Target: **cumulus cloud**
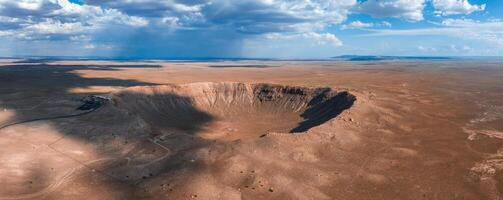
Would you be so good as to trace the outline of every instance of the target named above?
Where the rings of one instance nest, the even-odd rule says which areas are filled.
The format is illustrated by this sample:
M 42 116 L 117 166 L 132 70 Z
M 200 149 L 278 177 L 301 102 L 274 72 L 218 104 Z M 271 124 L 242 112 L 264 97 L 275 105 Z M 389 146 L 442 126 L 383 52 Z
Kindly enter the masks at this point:
M 201 7 L 207 5 L 210 1 L 202 0 L 179 0 L 175 1 L 171 0 L 162 1 L 156 0 L 84 0 L 85 4 L 99 6 L 105 8 L 110 8 L 118 10 L 125 13 L 129 15 L 152 17 L 162 17 L 167 15 L 171 15 L 183 13 L 192 13 L 201 11 Z
M 202 47 L 201 42 L 205 45 L 215 45 L 233 47 L 228 52 L 239 52 L 240 45 L 246 40 L 254 38 L 280 37 L 279 41 L 286 41 L 297 39 L 311 42 L 315 45 L 338 47 L 343 44 L 335 35 L 324 32 L 328 26 L 344 22 L 353 7 L 357 4 L 357 0 L 221 0 L 168 0 L 164 1 L 152 0 L 80 0 L 78 4 L 65 0 L 0 0 L 0 35 L 6 36 L 19 40 L 69 41 L 75 43 L 80 42 L 83 48 L 87 44 L 94 44 L 95 49 L 101 48 L 105 44 L 114 44 L 114 49 L 124 49 L 120 54 L 137 54 L 145 50 L 139 51 L 130 48 L 144 49 L 148 45 L 151 52 L 182 54 L 169 56 L 179 56 L 196 54 L 191 50 L 199 48 L 199 52 L 216 55 L 213 47 Z M 179 49 L 172 52 L 165 49 Z M 207 41 L 209 37 L 213 41 Z
M 359 21 L 354 21 L 348 24 L 342 25 L 341 29 L 343 30 L 350 29 L 357 29 L 373 27 L 375 25 L 372 23 L 366 23 Z
M 12 31 L 7 31 L 9 30 L 6 31 L 0 30 L 0 36 L 9 36 L 13 34 Z
M 423 10 L 425 6 L 425 0 L 367 0 L 357 6 L 354 10 L 357 12 L 368 14 L 374 17 L 380 18 L 387 17 L 399 18 L 411 21 L 420 21 L 424 19 L 423 14 Z
M 341 30 L 354 29 L 362 29 L 366 28 L 377 27 L 388 28 L 392 26 L 392 24 L 386 21 L 384 21 L 380 23 L 368 23 L 362 22 L 357 20 L 341 26 Z
M 148 21 L 142 17 L 130 16 L 124 14 L 117 10 L 111 9 L 103 9 L 97 6 L 81 5 L 72 3 L 67 0 L 20 0 L 16 1 L 0 0 L 0 28 L 9 30 L 11 36 L 21 39 L 33 40 L 42 39 L 52 39 L 56 38 L 63 39 L 70 39 L 76 35 L 89 33 L 106 28 L 111 25 L 121 25 L 135 27 L 139 27 L 148 25 Z
M 48 20 L 37 23 L 26 25 L 24 29 L 23 27 L 22 33 L 39 34 L 69 34 L 82 32 L 93 27 L 85 27 L 82 23 L 78 22 L 72 22 L 64 23 L 60 21 L 51 19 L 46 19 Z
M 435 13 L 439 15 L 447 16 L 448 15 L 463 14 L 467 15 L 477 11 L 481 11 L 485 10 L 485 4 L 478 5 L 474 5 L 469 3 L 468 0 L 433 0 L 432 2 L 435 9 Z
M 154 21 L 168 22 L 168 24 L 175 25 L 179 28 L 228 28 L 239 31 L 243 33 L 256 34 L 275 32 L 280 32 L 295 31 L 300 32 L 311 31 L 315 29 L 321 29 L 328 25 L 342 23 L 346 18 L 350 9 L 357 3 L 356 0 L 337 0 L 339 1 L 325 0 L 310 1 L 302 0 L 281 0 L 277 1 L 267 0 L 242 0 L 238 1 L 226 0 L 188 0 L 168 1 L 146 0 L 127 0 L 109 1 L 87 0 L 86 3 L 90 4 L 119 10 L 130 15 L 139 15 L 147 17 Z

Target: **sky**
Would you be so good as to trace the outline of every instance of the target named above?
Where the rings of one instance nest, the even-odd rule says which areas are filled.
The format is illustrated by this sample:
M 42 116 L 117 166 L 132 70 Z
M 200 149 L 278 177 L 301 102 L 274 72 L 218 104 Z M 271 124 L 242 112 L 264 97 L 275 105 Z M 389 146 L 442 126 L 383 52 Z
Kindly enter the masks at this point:
M 298 59 L 321 58 L 343 55 L 441 56 L 503 56 L 503 1 L 499 0 L 0 0 L 0 57 L 37 56 L 57 56 L 166 59 L 173 58 L 294 58 Z

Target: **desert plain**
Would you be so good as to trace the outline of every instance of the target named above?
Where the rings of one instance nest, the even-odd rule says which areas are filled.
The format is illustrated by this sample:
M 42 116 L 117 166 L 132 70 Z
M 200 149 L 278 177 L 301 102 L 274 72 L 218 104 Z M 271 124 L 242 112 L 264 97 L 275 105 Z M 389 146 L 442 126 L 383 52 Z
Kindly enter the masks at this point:
M 332 61 L 250 61 L 194 62 L 139 61 L 135 62 L 23 60 L 0 60 L 0 199 L 338 199 L 503 199 L 503 62 L 474 60 L 336 62 Z

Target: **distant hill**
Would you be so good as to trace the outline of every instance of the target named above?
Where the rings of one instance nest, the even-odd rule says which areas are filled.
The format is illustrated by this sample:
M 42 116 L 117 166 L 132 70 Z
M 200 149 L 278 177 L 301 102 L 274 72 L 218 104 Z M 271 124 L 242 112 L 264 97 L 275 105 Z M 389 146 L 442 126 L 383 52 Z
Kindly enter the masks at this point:
M 451 57 L 446 57 L 426 56 L 384 56 L 364 55 L 343 55 L 334 57 L 331 58 L 336 60 L 355 61 L 374 61 L 393 60 L 447 60 L 454 59 Z

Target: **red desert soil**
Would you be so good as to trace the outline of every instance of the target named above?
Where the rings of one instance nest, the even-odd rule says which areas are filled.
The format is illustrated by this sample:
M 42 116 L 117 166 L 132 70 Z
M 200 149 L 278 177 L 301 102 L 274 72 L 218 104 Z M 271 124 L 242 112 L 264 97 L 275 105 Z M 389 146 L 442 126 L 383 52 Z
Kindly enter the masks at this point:
M 492 199 L 503 199 L 503 62 L 448 62 L 242 62 L 196 63 L 65 61 L 42 63 L 26 63 L 11 60 L 0 62 L 0 154 L 0 199 Z

